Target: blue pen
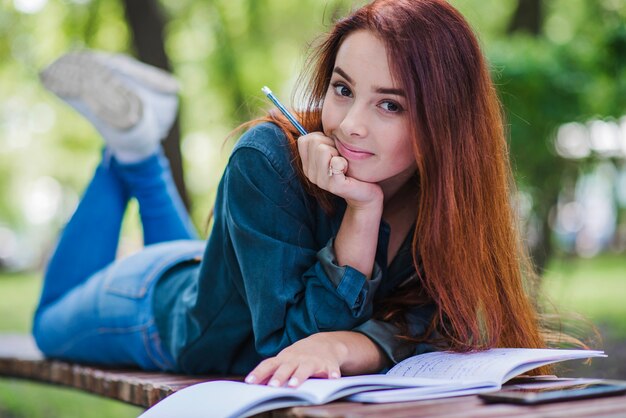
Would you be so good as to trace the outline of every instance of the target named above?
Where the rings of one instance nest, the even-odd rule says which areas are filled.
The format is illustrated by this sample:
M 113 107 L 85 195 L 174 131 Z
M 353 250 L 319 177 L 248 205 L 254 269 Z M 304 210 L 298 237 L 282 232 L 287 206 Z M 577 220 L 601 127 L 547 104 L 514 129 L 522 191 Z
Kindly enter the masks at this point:
M 265 93 L 269 100 L 273 102 L 283 114 L 292 124 L 300 133 L 301 135 L 305 135 L 308 133 L 296 119 L 280 102 L 273 94 L 269 87 L 265 86 L 262 89 L 263 93 Z

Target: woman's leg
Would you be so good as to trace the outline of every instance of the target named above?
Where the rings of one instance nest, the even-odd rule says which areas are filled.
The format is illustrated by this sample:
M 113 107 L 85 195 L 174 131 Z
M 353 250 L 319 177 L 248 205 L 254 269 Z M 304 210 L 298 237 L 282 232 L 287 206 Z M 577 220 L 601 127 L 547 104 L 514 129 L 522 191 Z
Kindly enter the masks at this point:
M 112 155 L 108 166 L 100 165 L 77 211 L 63 234 L 47 272 L 41 302 L 35 316 L 33 334 L 38 345 L 47 356 L 110 364 L 134 364 L 147 369 L 172 369 L 171 360 L 161 349 L 151 307 L 153 284 L 167 266 L 198 255 L 198 242 L 186 241 L 152 246 L 128 258 L 112 263 L 115 255 L 121 222 L 128 198 L 133 195 L 139 199 L 148 244 L 160 241 L 194 237 L 193 229 L 175 191 L 168 166 L 159 153 L 159 143 L 175 118 L 177 100 L 173 84 L 165 90 L 153 71 L 132 60 L 122 62 L 111 56 L 86 52 L 67 55 L 56 61 L 42 74 L 44 85 L 88 118 L 102 135 Z M 187 245 L 194 243 L 190 256 Z M 112 62 L 120 63 L 120 68 L 112 66 Z
M 121 181 L 112 170 L 105 151 L 103 160 L 98 167 L 77 208 L 61 235 L 56 248 L 48 264 L 45 274 L 38 312 L 84 281 L 90 276 L 115 260 L 122 220 L 129 197 L 129 193 Z
M 111 365 L 129 365 L 148 370 L 175 370 L 174 359 L 163 349 L 153 315 L 152 294 L 156 281 L 164 271 L 180 262 L 194 259 L 203 253 L 204 242 L 189 240 L 193 232 L 180 200 L 177 196 L 165 158 L 160 155 L 155 155 L 142 162 L 130 165 L 121 165 L 113 159 L 99 166 L 77 209 L 64 231 L 46 272 L 41 300 L 33 322 L 33 335 L 41 351 L 48 356 L 70 360 Z M 141 214 L 146 223 L 147 239 L 153 243 L 165 240 L 171 242 L 150 246 L 126 258 L 114 262 L 120 229 L 125 207 L 131 194 L 120 173 L 126 176 L 146 210 Z
M 132 196 L 138 200 L 141 220 L 144 237 L 144 246 L 167 241 L 189 239 L 197 239 L 197 234 L 175 186 L 168 161 L 160 151 L 139 162 L 128 164 L 120 163 L 114 159 L 111 166 L 122 180 Z
M 139 62 L 129 57 L 92 51 L 84 51 L 63 55 L 42 72 L 42 80 L 46 87 L 85 116 L 100 133 L 112 154 L 112 168 L 122 179 L 132 196 L 138 199 L 144 232 L 144 244 L 149 245 L 155 243 L 180 239 L 196 239 L 196 233 L 174 185 L 168 162 L 162 155 L 160 143 L 169 131 L 176 115 L 178 100 L 176 94 L 178 86 L 174 79 L 163 71 Z
M 40 311 L 34 323 L 33 334 L 38 346 L 46 356 L 74 361 L 112 365 L 130 365 L 149 370 L 175 370 L 173 358 L 163 348 L 153 314 L 154 284 L 163 273 L 176 264 L 193 259 L 201 255 L 204 249 L 204 242 L 184 240 L 168 242 L 150 246 L 128 257 L 118 260 L 97 272 Z

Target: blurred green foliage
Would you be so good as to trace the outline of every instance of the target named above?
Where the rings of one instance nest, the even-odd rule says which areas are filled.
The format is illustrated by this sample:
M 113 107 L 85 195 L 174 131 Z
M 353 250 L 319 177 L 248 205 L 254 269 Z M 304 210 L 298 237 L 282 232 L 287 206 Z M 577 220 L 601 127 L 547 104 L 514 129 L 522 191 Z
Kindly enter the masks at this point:
M 489 45 L 488 51 L 494 70 L 494 75 L 508 118 L 511 141 L 511 155 L 518 184 L 533 197 L 535 213 L 541 221 L 542 249 L 550 255 L 548 225 L 549 216 L 564 183 L 575 182 L 581 170 L 585 170 L 593 159 L 580 162 L 569 161 L 556 154 L 552 140 L 558 125 L 574 121 L 584 122 L 594 118 L 618 118 L 626 114 L 626 1 L 602 1 L 568 0 L 545 2 L 547 15 L 543 36 L 535 37 L 520 35 L 499 39 Z M 541 265 L 546 261 L 535 258 Z M 623 158 L 615 164 L 623 165 Z
M 0 17 L 0 191 L 0 226 L 16 231 L 38 259 L 45 256 L 56 233 L 69 214 L 99 157 L 100 144 L 96 133 L 86 121 L 39 86 L 37 71 L 67 50 L 85 47 L 132 54 L 132 41 L 121 1 L 83 0 L 4 0 Z M 517 0 L 451 0 L 478 31 L 493 70 L 493 74 L 508 115 L 513 163 L 520 186 L 531 195 L 536 215 L 545 228 L 550 210 L 565 178 L 577 177 L 580 167 L 557 156 L 550 141 L 557 126 L 565 122 L 600 117 L 618 117 L 626 112 L 626 0 L 544 0 L 543 31 L 537 36 L 506 32 Z M 182 86 L 181 99 L 182 147 L 187 185 L 192 199 L 192 217 L 201 229 L 204 225 L 229 148 L 223 141 L 231 129 L 269 107 L 259 88 L 269 84 L 283 101 L 289 102 L 291 89 L 303 64 L 307 44 L 355 3 L 348 0 L 302 0 L 297 2 L 282 0 L 163 0 L 159 3 L 166 19 L 165 49 Z M 36 182 L 47 176 L 58 184 L 57 197 L 51 196 Z M 551 244 L 545 232 L 539 244 Z
M 45 91 L 38 83 L 38 71 L 67 50 L 84 47 L 133 54 L 131 40 L 120 1 L 78 0 L 16 0 L 4 1 L 0 15 L 0 188 L 0 227 L 7 225 L 21 235 L 38 235 L 36 246 L 49 244 L 71 210 L 98 160 L 101 144 L 94 129 L 75 112 Z M 181 85 L 181 120 L 187 185 L 192 197 L 194 219 L 201 228 L 210 209 L 214 191 L 228 153 L 223 144 L 228 133 L 241 122 L 269 107 L 260 90 L 263 85 L 270 85 L 287 103 L 308 42 L 325 29 L 336 14 L 347 8 L 348 1 L 334 0 L 324 2 L 305 0 L 297 2 L 270 0 L 208 1 L 170 1 L 160 3 L 167 20 L 165 47 Z M 61 202 L 50 209 L 54 216 L 33 216 L 46 221 L 34 220 L 29 208 L 38 202 L 32 196 L 36 181 L 45 176 L 53 178 L 62 188 Z M 28 13 L 18 10 L 31 3 L 44 5 L 39 11 Z

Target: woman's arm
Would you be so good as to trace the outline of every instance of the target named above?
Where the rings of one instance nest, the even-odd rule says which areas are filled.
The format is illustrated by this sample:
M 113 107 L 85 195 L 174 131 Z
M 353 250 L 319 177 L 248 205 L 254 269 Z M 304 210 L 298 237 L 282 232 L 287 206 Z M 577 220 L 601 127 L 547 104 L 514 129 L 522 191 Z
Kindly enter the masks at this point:
M 340 225 L 327 218 L 306 192 L 297 176 L 285 138 L 275 125 L 264 124 L 254 128 L 244 135 L 233 152 L 221 183 L 215 207 L 215 224 L 209 242 L 209 250 L 219 247 L 215 254 L 221 254 L 229 276 L 247 306 L 252 324 L 256 351 L 265 358 L 276 356 L 279 352 L 296 342 L 316 333 L 352 329 L 371 318 L 373 297 L 383 273 L 376 265 L 370 281 L 360 270 L 337 260 L 334 245 Z M 212 291 L 211 266 L 208 262 L 199 291 L 201 295 Z M 376 237 L 372 241 L 358 243 L 376 247 Z
M 298 138 L 298 148 L 302 163 L 304 173 L 310 181 L 322 189 L 342 198 L 346 201 L 346 209 L 341 225 L 334 243 L 334 248 L 339 265 L 350 265 L 370 279 L 373 270 L 380 223 L 382 217 L 384 196 L 381 188 L 377 184 L 363 182 L 343 175 L 347 169 L 347 161 L 340 156 L 332 140 L 318 131 Z M 330 177 L 328 173 L 331 169 L 334 174 Z
M 305 342 L 318 344 L 335 353 L 337 345 L 322 343 L 315 334 L 323 335 L 333 331 L 348 331 L 369 320 L 372 314 L 374 293 L 382 277 L 382 270 L 374 263 L 382 205 L 382 193 L 376 184 L 358 189 L 380 206 L 348 205 L 339 225 L 325 216 L 306 192 L 296 174 L 286 142 L 274 125 L 260 125 L 247 133 L 234 150 L 223 178 L 215 208 L 216 219 L 209 247 L 219 247 L 231 278 L 250 315 L 256 351 L 265 358 L 275 358 L 286 349 L 288 354 Z M 345 346 L 355 348 L 350 352 L 377 353 L 374 361 L 362 362 L 355 357 L 357 367 L 332 355 L 340 370 L 344 367 L 349 372 L 374 369 L 381 362 L 377 344 L 364 335 L 355 332 Z M 351 179 L 341 176 L 328 177 L 328 161 L 323 175 L 341 186 L 354 185 Z M 201 282 L 200 294 L 209 293 L 215 284 L 208 279 Z M 363 261 L 366 268 L 352 266 Z M 356 196 L 353 203 L 363 202 Z M 210 279 L 210 263 L 206 275 Z M 369 270 L 368 278 L 362 270 Z M 213 237 L 221 237 L 217 243 Z M 347 260 L 354 255 L 354 261 Z
M 295 387 L 311 377 L 328 378 L 338 378 L 342 375 L 349 375 L 375 373 L 387 365 L 387 357 L 381 349 L 366 336 L 358 332 L 344 331 L 334 331 L 314 334 L 297 342 L 281 351 L 277 356 L 264 360 L 246 377 L 246 383 L 266 383 L 271 386 L 281 386 L 285 384 Z

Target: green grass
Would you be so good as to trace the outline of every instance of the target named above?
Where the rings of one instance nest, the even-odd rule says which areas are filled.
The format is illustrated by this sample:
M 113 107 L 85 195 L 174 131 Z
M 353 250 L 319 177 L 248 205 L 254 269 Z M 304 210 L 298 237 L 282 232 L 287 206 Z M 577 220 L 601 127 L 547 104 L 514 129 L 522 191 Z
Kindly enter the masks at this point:
M 31 319 L 32 313 L 36 305 L 38 296 L 40 291 L 40 281 L 37 274 L 0 274 L 0 332 L 12 331 L 29 332 L 31 325 Z
M 572 311 L 582 314 L 596 324 L 606 326 L 614 337 L 626 341 L 626 303 L 624 299 L 626 292 L 626 258 L 622 255 L 604 255 L 591 259 L 556 260 L 551 263 L 543 280 L 543 288 L 549 299 L 561 312 Z M 22 418 L 89 417 L 110 418 L 136 417 L 142 409 L 68 389 L 3 378 L 0 382 L 0 417 Z M 36 304 L 40 289 L 40 274 L 0 274 L 0 332 L 29 332 L 32 313 Z
M 115 418 L 136 417 L 144 410 L 137 407 L 130 406 L 121 402 L 109 400 L 93 395 L 86 394 L 75 390 L 56 386 L 26 382 L 10 379 L 1 379 L 0 384 L 0 418 L 5 417 L 18 418 L 51 418 L 55 417 L 74 418 L 96 417 L 101 418 Z
M 563 312 L 572 311 L 582 315 L 591 320 L 593 324 L 606 326 L 614 338 L 626 339 L 626 302 L 624 298 L 626 294 L 626 256 L 617 254 L 605 254 L 592 259 L 557 259 L 550 264 L 546 275 L 543 279 L 543 288 L 550 301 L 555 304 L 558 310 Z

